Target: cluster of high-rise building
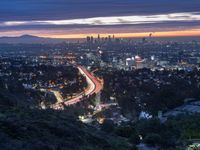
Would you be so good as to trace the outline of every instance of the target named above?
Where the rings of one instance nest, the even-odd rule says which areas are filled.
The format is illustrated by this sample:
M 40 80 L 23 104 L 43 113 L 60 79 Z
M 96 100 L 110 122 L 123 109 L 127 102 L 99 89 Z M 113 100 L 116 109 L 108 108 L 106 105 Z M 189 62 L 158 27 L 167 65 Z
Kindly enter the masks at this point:
M 111 41 L 115 39 L 115 37 L 116 36 L 112 35 L 113 36 L 109 35 L 106 37 L 101 37 L 99 33 L 95 39 L 93 36 L 87 36 L 86 39 L 87 43 L 91 43 L 102 42 L 106 42 Z

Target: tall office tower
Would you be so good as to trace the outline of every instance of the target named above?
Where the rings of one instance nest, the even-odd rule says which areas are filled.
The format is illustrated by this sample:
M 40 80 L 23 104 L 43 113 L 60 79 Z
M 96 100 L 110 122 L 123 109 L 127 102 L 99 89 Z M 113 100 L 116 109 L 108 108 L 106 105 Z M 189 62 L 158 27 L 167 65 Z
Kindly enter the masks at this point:
M 88 35 L 86 38 L 87 43 L 91 42 L 90 41 L 90 37 Z
M 110 42 L 111 40 L 111 36 L 109 34 L 108 39 Z
M 92 35 L 90 38 L 91 43 L 95 42 L 94 41 L 94 39 Z
M 100 34 L 98 34 L 98 42 L 99 42 L 101 38 L 100 39 Z

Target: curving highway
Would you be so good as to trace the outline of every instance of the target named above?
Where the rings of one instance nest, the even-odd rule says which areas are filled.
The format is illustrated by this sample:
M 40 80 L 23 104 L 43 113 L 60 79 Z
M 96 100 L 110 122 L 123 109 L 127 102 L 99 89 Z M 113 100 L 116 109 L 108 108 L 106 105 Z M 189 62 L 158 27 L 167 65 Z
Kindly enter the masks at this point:
M 64 101 L 64 105 L 68 105 L 67 106 L 75 104 L 81 101 L 84 96 L 86 96 L 86 97 L 91 95 L 95 93 L 95 94 L 99 93 L 102 89 L 102 86 L 100 82 L 90 73 L 83 67 L 81 66 L 77 66 L 77 69 L 78 67 L 80 73 L 84 76 L 86 77 L 86 79 L 88 86 L 86 90 L 83 94 L 77 96 L 65 102 Z

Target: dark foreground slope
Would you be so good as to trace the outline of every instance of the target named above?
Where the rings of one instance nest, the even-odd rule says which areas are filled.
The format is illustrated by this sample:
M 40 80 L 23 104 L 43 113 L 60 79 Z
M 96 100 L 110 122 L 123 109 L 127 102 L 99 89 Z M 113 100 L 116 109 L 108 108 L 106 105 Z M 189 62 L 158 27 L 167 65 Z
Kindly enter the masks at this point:
M 59 150 L 63 149 L 70 150 L 99 150 L 103 149 L 110 150 L 127 150 L 132 147 L 122 139 L 117 138 L 106 134 L 92 127 L 86 125 L 76 120 L 71 116 L 67 115 L 66 112 L 61 112 L 50 110 L 44 110 L 21 108 L 13 106 L 4 105 L 5 103 L 0 103 L 0 149 L 16 150 L 20 149 L 21 150 L 26 149 L 33 150 L 42 149 Z M 1 102 L 5 99 L 0 99 Z

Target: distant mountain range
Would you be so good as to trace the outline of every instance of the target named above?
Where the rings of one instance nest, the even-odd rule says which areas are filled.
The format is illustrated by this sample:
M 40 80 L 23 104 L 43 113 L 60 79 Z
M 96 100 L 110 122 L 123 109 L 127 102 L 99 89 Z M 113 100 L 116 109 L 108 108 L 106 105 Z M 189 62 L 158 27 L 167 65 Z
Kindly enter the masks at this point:
M 11 37 L 0 37 L 0 43 L 7 43 L 11 44 L 9 43 L 16 44 L 20 43 L 29 44 L 42 43 L 46 44 L 51 43 L 60 43 L 70 41 L 70 42 L 72 41 L 76 41 L 72 39 L 65 39 L 51 38 L 47 38 L 41 37 L 30 35 L 21 35 L 23 36 Z M 77 42 L 77 39 L 76 40 Z

